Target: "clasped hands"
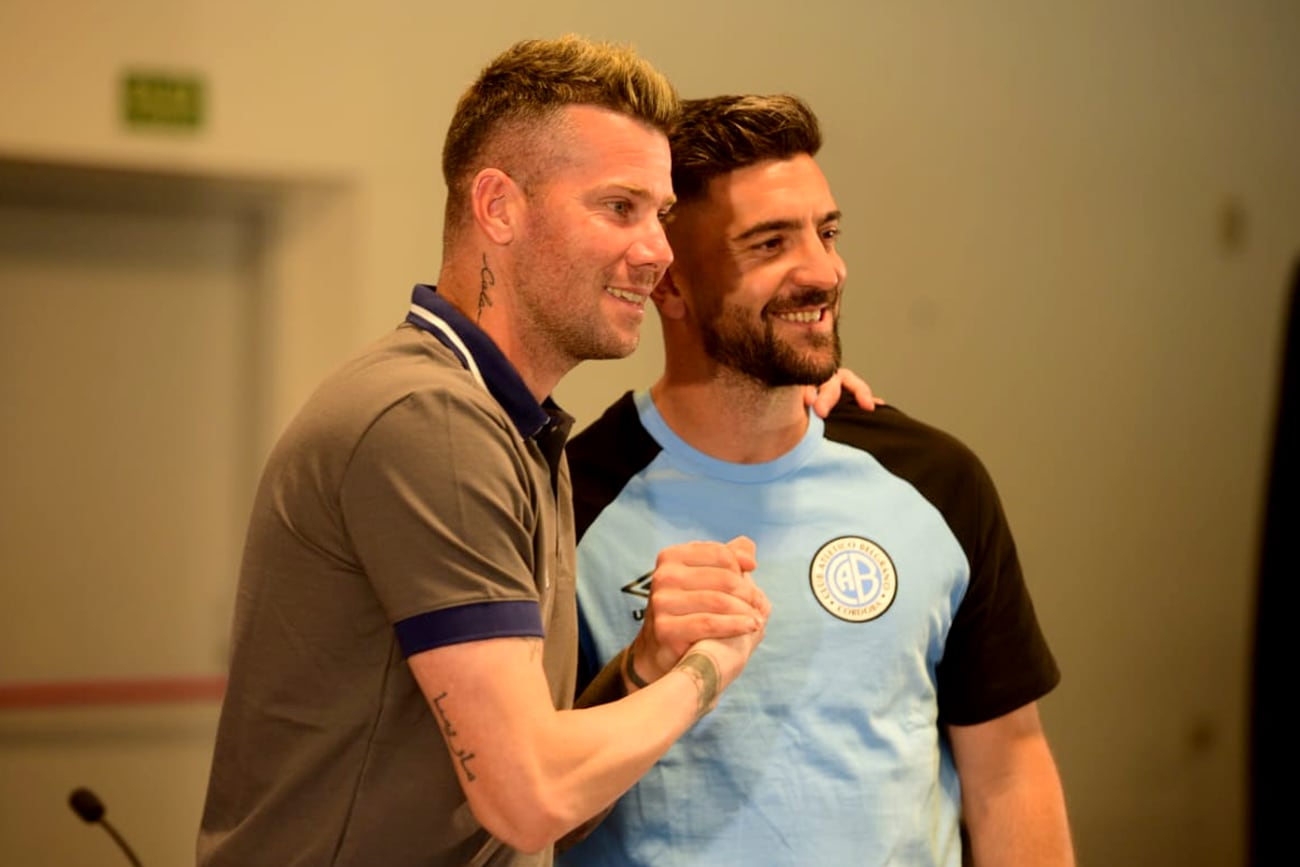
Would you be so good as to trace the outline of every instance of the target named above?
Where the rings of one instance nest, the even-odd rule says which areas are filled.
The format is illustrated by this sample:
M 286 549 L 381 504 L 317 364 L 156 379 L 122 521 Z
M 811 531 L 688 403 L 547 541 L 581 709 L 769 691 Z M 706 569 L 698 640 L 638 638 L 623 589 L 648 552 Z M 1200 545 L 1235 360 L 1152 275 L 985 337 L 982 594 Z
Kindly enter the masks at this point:
M 740 536 L 726 542 L 689 542 L 661 550 L 652 576 L 649 600 L 641 629 L 629 648 L 629 688 L 654 681 L 671 669 L 692 648 L 706 652 L 717 663 L 724 687 L 734 680 L 762 639 L 772 605 L 750 575 L 757 566 L 755 545 L 748 537 Z

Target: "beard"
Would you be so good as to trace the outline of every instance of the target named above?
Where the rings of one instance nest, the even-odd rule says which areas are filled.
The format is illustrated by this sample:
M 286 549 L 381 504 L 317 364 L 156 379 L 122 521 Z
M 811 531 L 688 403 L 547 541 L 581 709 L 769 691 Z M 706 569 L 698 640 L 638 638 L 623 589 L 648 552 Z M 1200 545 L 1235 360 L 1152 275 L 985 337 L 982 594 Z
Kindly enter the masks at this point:
M 772 309 L 776 302 L 770 302 L 762 311 L 761 325 L 755 325 L 742 309 L 724 308 L 714 316 L 704 317 L 701 326 L 703 347 L 708 356 L 718 363 L 770 387 L 801 385 L 819 385 L 831 378 L 840 366 L 842 355 L 837 315 L 830 335 L 813 335 L 799 347 L 777 336 Z M 834 297 L 818 292 L 814 298 L 811 294 L 795 299 L 794 307 L 826 302 Z M 834 305 L 826 315 L 834 315 L 838 305 Z

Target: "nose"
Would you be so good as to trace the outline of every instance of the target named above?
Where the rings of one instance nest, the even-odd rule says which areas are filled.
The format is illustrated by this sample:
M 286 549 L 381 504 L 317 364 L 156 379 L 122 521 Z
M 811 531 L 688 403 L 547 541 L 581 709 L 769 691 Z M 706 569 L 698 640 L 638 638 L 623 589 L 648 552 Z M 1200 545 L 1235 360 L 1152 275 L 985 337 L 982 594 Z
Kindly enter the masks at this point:
M 637 269 L 653 269 L 658 275 L 666 270 L 673 260 L 673 254 L 665 233 L 663 225 L 657 217 L 647 221 L 647 228 L 630 247 L 628 253 L 629 265 Z
M 826 245 L 819 236 L 805 244 L 803 253 L 798 262 L 793 276 L 797 285 L 823 289 L 833 289 L 842 285 L 846 277 L 846 266 L 835 247 Z

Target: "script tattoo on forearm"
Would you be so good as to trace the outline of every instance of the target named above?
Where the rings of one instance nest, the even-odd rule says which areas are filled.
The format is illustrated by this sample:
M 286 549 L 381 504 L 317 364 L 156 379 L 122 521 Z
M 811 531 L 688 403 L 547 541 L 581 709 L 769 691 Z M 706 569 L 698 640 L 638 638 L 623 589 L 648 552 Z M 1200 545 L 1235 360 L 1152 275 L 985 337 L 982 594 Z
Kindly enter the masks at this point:
M 458 760 L 466 777 L 467 781 L 472 782 L 476 780 L 476 776 L 470 769 L 468 764 L 470 760 L 474 758 L 475 754 L 457 747 L 453 742 L 458 735 L 440 702 L 448 696 L 445 691 L 431 701 L 440 720 L 441 727 L 448 744 L 449 749 Z
M 712 708 L 716 701 L 720 690 L 721 677 L 715 660 L 707 654 L 699 651 L 691 651 L 675 667 L 690 676 L 696 682 L 698 695 L 697 718 L 702 717 Z
M 495 285 L 495 277 L 487 262 L 486 253 L 483 253 L 483 263 L 480 273 L 481 286 L 478 300 L 476 321 L 481 323 L 481 317 L 485 308 L 492 306 L 492 301 L 487 291 Z

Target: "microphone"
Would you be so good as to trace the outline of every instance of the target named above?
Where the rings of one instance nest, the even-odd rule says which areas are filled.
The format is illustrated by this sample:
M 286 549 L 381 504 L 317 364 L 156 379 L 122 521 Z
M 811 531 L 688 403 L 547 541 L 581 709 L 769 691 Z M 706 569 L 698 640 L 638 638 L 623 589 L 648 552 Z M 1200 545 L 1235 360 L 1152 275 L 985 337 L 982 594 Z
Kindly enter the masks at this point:
M 113 839 L 134 867 L 142 867 L 141 863 L 133 851 L 112 825 L 104 818 L 105 808 L 98 796 L 87 788 L 79 787 L 69 795 L 69 804 L 76 814 L 88 824 L 100 824 Z

